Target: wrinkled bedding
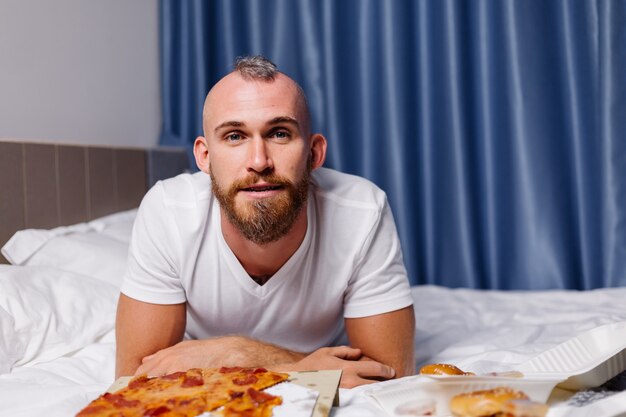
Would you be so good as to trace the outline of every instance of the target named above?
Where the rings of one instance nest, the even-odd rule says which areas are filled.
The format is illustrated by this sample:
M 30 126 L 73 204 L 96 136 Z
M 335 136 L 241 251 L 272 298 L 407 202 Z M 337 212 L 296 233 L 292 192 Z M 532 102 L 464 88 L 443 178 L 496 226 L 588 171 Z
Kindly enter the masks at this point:
M 585 292 L 567 291 L 517 292 L 484 291 L 461 289 L 455 290 L 433 286 L 418 286 L 413 288 L 416 317 L 416 365 L 432 362 L 449 362 L 467 370 L 478 372 L 510 369 L 539 353 L 587 330 L 608 323 L 626 321 L 626 310 L 622 302 L 626 297 L 626 289 L 605 289 Z M 108 292 L 100 281 L 43 267 L 0 266 L 0 272 L 2 286 L 7 286 L 7 276 L 17 279 L 52 277 L 58 296 L 50 301 L 48 316 L 68 313 L 56 304 L 70 303 L 69 299 L 63 300 L 63 286 L 70 286 L 66 292 L 76 298 L 76 291 L 81 292 L 84 302 L 71 311 L 79 325 L 68 330 L 64 327 L 62 318 L 49 319 L 47 324 L 28 328 L 22 316 L 22 328 L 39 334 L 32 339 L 37 346 L 25 346 L 24 352 L 29 351 L 28 361 L 13 355 L 14 363 L 0 377 L 0 414 L 14 416 L 72 416 L 113 382 L 115 353 L 114 332 L 115 301 L 117 294 L 112 284 Z M 332 415 L 339 417 L 385 416 L 384 412 L 365 395 L 372 385 L 349 390 L 341 390 L 341 406 L 333 409 Z M 97 296 L 84 289 L 96 285 L 98 297 L 109 298 L 94 306 L 87 298 Z M 11 309 L 4 291 L 0 297 L 1 307 Z M 61 342 L 55 339 L 59 332 L 75 339 Z M 38 301 L 43 311 L 46 300 L 43 296 Z M 375 384 L 403 383 L 399 380 Z M 27 294 L 22 294 L 23 301 L 27 302 Z M 56 342 L 46 344 L 46 338 Z M 36 320 L 40 323 L 45 319 L 40 317 Z
M 115 352 L 114 326 L 116 305 L 134 218 L 136 211 L 130 210 L 76 225 L 48 230 L 26 230 L 18 232 L 3 248 L 3 255 L 16 265 L 0 265 L 0 415 L 16 417 L 71 416 L 108 388 L 114 380 Z M 412 288 L 416 320 L 415 356 L 417 369 L 427 363 L 446 362 L 477 373 L 509 370 L 553 347 L 598 326 L 626 321 L 626 287 L 588 291 L 488 291 L 444 288 L 435 286 L 417 286 Z M 385 417 L 385 413 L 366 393 L 378 388 L 407 382 L 406 378 L 340 391 L 341 405 L 330 412 L 333 417 Z M 550 410 L 549 417 L 570 416 L 610 417 L 611 403 L 626 403 L 626 391 L 595 402 L 594 408 L 579 407 Z

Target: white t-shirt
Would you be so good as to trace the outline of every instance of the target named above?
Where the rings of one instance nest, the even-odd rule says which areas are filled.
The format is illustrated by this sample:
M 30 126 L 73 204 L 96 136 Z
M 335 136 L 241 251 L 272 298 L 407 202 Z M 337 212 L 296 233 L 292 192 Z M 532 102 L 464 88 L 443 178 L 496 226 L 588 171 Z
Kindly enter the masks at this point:
M 225 241 L 221 229 L 219 204 L 212 194 L 209 176 L 202 172 L 182 175 L 157 183 L 146 195 L 140 206 L 133 230 L 128 266 L 122 287 L 123 294 L 141 301 L 159 304 L 173 304 L 187 302 L 187 335 L 199 339 L 224 335 L 243 335 L 299 351 L 309 352 L 319 348 L 345 342 L 343 317 L 364 317 L 397 310 L 413 304 L 395 224 L 384 192 L 365 179 L 324 168 L 313 171 L 307 206 L 308 222 L 306 235 L 301 245 L 288 261 L 261 287 L 245 271 Z

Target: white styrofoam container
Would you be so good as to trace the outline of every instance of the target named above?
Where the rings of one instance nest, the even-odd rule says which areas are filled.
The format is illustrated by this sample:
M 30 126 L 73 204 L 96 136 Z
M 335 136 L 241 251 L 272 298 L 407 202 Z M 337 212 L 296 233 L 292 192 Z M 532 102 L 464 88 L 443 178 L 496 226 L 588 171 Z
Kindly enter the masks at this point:
M 524 392 L 531 400 L 544 403 L 546 402 L 553 388 L 562 380 L 558 378 L 537 376 L 532 378 L 526 377 L 518 377 L 514 378 L 506 377 L 478 376 L 426 376 L 437 381 L 437 383 L 424 386 L 425 391 L 436 393 L 441 393 L 449 399 L 453 396 L 461 393 L 482 390 L 488 390 L 500 387 L 509 387 L 515 390 Z
M 390 416 L 415 415 L 421 415 L 416 411 L 422 407 L 439 416 L 450 416 L 449 405 L 450 399 L 455 395 L 467 392 L 493 389 L 499 387 L 507 387 L 524 392 L 534 401 L 545 403 L 553 389 L 563 379 L 556 379 L 552 377 L 543 377 L 537 376 L 532 378 L 520 377 L 434 375 L 418 375 L 408 379 L 405 383 L 375 390 L 368 393 Z
M 554 347 L 519 365 L 517 369 L 525 375 L 532 377 L 540 375 L 564 379 L 558 387 L 570 390 L 579 390 L 597 387 L 620 373 L 626 369 L 626 322 L 620 322 L 605 325 L 595 328 Z
M 419 416 L 419 409 L 434 411 L 436 416 L 449 416 L 449 400 L 455 395 L 465 392 L 491 389 L 504 386 L 524 392 L 534 401 L 545 403 L 555 386 L 571 390 L 578 390 L 597 387 L 626 369 L 626 321 L 604 325 L 588 331 L 538 355 L 515 368 L 522 373 L 522 377 L 510 377 L 479 375 L 473 376 L 451 375 L 419 375 L 402 379 L 400 383 L 373 390 L 368 393 L 390 416 Z

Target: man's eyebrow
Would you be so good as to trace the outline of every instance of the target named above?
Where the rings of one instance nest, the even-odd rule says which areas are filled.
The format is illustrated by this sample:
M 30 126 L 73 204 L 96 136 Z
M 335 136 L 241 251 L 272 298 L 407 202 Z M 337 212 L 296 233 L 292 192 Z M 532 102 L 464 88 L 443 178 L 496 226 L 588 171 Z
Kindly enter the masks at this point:
M 216 132 L 221 129 L 227 127 L 238 127 L 245 126 L 245 123 L 238 121 L 226 121 L 217 126 L 214 130 Z
M 287 116 L 280 116 L 272 119 L 267 123 L 271 125 L 285 123 L 296 125 L 294 126 L 299 127 L 299 122 L 294 118 Z
M 273 125 L 285 123 L 292 124 L 299 128 L 299 122 L 295 118 L 287 116 L 278 116 L 268 121 L 268 125 Z M 240 127 L 245 126 L 245 123 L 238 121 L 225 121 L 217 126 L 214 130 L 217 133 L 221 129 L 228 127 Z

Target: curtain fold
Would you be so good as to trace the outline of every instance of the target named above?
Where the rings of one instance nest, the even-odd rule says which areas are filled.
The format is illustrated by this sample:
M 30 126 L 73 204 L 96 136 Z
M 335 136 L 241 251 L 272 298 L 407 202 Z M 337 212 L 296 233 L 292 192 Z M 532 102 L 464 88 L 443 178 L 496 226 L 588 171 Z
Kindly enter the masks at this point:
M 262 53 L 299 82 L 308 95 L 315 130 L 324 133 L 330 142 L 326 166 L 369 178 L 386 191 L 398 226 L 411 282 L 460 287 L 507 289 L 591 288 L 626 285 L 626 2 L 618 0 L 504 0 L 500 1 L 422 0 L 225 0 L 179 2 L 161 0 L 161 64 L 163 83 L 163 119 L 162 144 L 189 145 L 202 133 L 201 114 L 203 100 L 210 86 L 229 71 L 236 56 Z

